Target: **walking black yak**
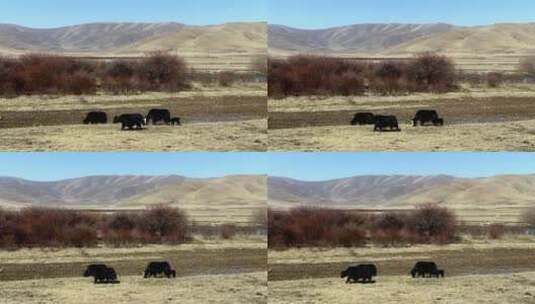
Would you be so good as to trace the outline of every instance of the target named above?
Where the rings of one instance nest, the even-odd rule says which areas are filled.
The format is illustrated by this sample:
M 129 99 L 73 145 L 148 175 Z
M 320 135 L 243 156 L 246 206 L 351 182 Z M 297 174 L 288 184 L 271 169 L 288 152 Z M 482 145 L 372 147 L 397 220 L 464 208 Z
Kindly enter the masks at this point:
M 113 123 L 121 123 L 121 130 L 122 130 L 128 129 L 133 131 L 134 127 L 138 129 L 143 129 L 143 127 L 146 123 L 145 118 L 140 114 L 122 114 L 122 115 L 114 117 Z

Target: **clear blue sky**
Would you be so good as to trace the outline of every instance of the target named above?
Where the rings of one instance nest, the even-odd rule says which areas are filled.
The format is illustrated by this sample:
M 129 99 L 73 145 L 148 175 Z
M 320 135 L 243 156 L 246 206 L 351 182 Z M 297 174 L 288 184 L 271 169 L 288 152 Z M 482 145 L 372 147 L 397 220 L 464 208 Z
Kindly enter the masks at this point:
M 535 174 L 535 153 L 0 153 L 0 176 L 12 176 L 35 180 L 53 180 L 92 175 L 122 175 L 126 174 L 145 175 L 162 175 L 175 174 L 193 177 L 214 177 L 239 174 L 250 174 L 282 176 L 306 180 L 325 180 L 360 175 L 398 174 L 403 175 L 430 175 L 443 174 L 466 177 L 479 177 L 506 174 Z
M 265 155 L 258 153 L 0 153 L 0 176 L 10 176 L 23 178 L 31 180 L 48 181 L 76 177 L 95 175 L 182 175 L 190 177 L 217 177 L 229 175 L 256 174 L 265 174 L 266 170 Z
M 301 28 L 321 28 L 360 23 L 431 23 L 440 22 L 461 25 L 482 25 L 506 22 L 524 22 L 535 21 L 535 1 L 531 0 L 328 0 L 269 0 L 268 7 L 268 21 L 272 24 L 281 24 Z
M 84 23 L 99 22 L 178 22 L 193 25 L 199 25 L 218 24 L 227 22 L 250 21 L 266 21 L 267 0 L 0 0 L 0 23 L 9 23 L 32 27 L 45 28 Z
M 312 181 L 317 180 L 326 180 L 359 175 L 380 175 L 385 174 L 408 175 L 434 175 L 443 174 L 464 177 L 480 177 L 507 174 L 535 174 L 535 153 L 284 153 L 280 154 L 271 154 L 268 161 L 269 175 L 274 176 L 280 176 Z

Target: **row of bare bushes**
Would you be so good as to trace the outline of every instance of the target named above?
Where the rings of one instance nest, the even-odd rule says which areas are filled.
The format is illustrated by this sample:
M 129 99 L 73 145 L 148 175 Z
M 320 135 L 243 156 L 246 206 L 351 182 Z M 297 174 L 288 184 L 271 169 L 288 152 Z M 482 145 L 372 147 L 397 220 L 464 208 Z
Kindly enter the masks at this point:
M 447 57 L 431 53 L 425 53 L 410 61 L 398 61 L 368 62 L 354 61 L 349 59 L 303 55 L 294 56 L 286 59 L 270 59 L 268 63 L 268 95 L 275 98 L 290 96 L 313 95 L 362 95 L 367 92 L 385 95 L 399 94 L 413 92 L 448 92 L 458 89 L 457 75 L 453 61 Z
M 431 204 L 425 204 L 410 212 L 406 213 L 389 212 L 379 215 L 352 213 L 340 210 L 309 208 L 302 207 L 285 211 L 268 210 L 268 248 L 310 247 L 363 246 L 370 242 L 377 244 L 392 246 L 403 243 L 415 244 L 422 243 L 448 243 L 454 241 L 457 237 L 457 222 L 455 213 L 446 208 Z
M 122 60 L 122 59 L 98 62 L 63 56 L 40 54 L 33 54 L 25 55 L 15 58 L 0 58 L 0 95 L 7 96 L 12 96 L 38 94 L 95 94 L 99 88 L 107 92 L 118 93 L 140 92 L 151 91 L 179 91 L 189 86 L 186 77 L 189 71 L 185 61 L 180 57 L 162 52 L 153 52 L 139 60 Z
M 133 244 L 177 244 L 187 242 L 190 238 L 190 226 L 187 215 L 179 209 L 159 205 L 138 213 L 127 212 L 104 215 L 99 215 L 86 212 L 61 209 L 52 209 L 33 207 L 22 209 L 18 211 L 0 211 L 0 248 L 43 247 L 87 247 L 96 245 L 100 241 L 111 245 L 118 246 Z
M 102 243 L 116 247 L 149 244 L 180 244 L 190 241 L 193 235 L 201 235 L 207 238 L 231 239 L 239 235 L 253 235 L 267 228 L 267 217 L 265 209 L 259 210 L 252 215 L 250 226 L 240 226 L 232 224 L 212 225 L 198 225 L 190 221 L 186 213 L 180 209 L 162 205 L 156 205 L 145 210 L 132 212 L 116 212 L 109 214 L 99 214 L 88 212 L 65 209 L 58 209 L 30 207 L 15 211 L 0 210 L 0 248 L 47 247 L 90 247 Z

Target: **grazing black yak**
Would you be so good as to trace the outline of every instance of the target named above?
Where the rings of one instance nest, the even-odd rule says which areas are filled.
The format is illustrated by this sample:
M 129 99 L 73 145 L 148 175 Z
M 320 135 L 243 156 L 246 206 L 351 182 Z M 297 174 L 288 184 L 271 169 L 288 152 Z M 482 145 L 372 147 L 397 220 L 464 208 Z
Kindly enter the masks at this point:
M 138 129 L 143 129 L 143 127 L 146 123 L 145 118 L 140 114 L 122 114 L 122 115 L 114 117 L 113 123 L 122 123 L 121 130 L 129 129 L 131 130 L 135 127 Z
M 101 283 L 120 283 L 117 280 L 117 275 L 114 269 L 110 267 L 108 267 L 104 264 L 90 264 L 84 273 L 84 277 L 90 277 L 90 276 L 94 277 L 94 284 Z
M 422 127 L 423 126 L 427 123 L 431 123 L 436 126 L 443 125 L 444 121 L 439 116 L 436 110 L 418 110 L 413 120 L 413 126 L 418 126 L 419 123 Z
M 173 117 L 174 118 L 171 118 L 170 122 L 174 127 L 175 125 L 179 126 L 181 125 L 181 121 L 179 117 Z
M 151 109 L 146 117 L 146 121 L 147 123 L 152 122 L 153 125 L 157 124 L 158 122 L 162 121 L 166 124 L 169 125 L 171 120 L 171 115 L 169 110 L 165 109 Z
M 373 277 L 377 275 L 377 267 L 373 264 L 361 264 L 357 266 L 350 266 L 345 270 L 341 272 L 341 278 L 347 277 L 346 283 L 355 283 L 360 281 L 358 280 L 362 280 L 362 283 L 371 282 Z
M 376 115 L 375 118 L 375 122 L 374 131 L 380 131 L 382 132 L 386 130 L 384 129 L 388 129 L 391 131 L 400 131 L 400 130 L 396 116 L 389 115 L 391 116 Z
M 107 124 L 108 120 L 107 115 L 105 112 L 89 112 L 83 122 L 85 124 Z
M 176 277 L 176 271 L 169 262 L 164 261 L 162 262 L 151 262 L 148 264 L 144 273 L 144 278 L 157 277 L 160 275 L 165 275 L 167 278 Z
M 351 125 L 373 125 L 375 122 L 375 115 L 372 113 L 356 113 L 354 116 L 353 120 L 351 121 Z
M 420 261 L 415 264 L 410 273 L 413 278 L 420 277 L 444 277 L 444 270 L 438 269 L 436 264 L 437 263 L 433 262 Z

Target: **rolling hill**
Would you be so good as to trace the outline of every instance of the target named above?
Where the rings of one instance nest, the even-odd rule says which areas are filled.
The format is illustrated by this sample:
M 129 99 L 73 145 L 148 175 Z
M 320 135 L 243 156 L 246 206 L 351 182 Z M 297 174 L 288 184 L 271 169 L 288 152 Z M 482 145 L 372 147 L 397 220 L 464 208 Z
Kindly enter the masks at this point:
M 279 25 L 268 25 L 268 37 L 269 53 L 276 55 L 286 55 L 300 53 L 337 54 L 372 56 L 404 56 L 428 51 L 439 52 L 447 54 L 480 55 L 491 54 L 535 54 L 535 23 L 513 24 L 496 24 L 484 26 L 463 27 L 447 24 L 439 23 L 435 24 L 359 24 L 326 29 L 312 30 L 297 29 Z
M 0 177 L 0 206 L 6 208 L 19 208 L 27 206 L 56 207 L 79 209 L 95 209 L 104 210 L 127 209 L 143 209 L 147 206 L 158 204 L 167 204 L 185 209 L 193 218 L 202 221 L 216 221 L 235 222 L 246 221 L 255 210 L 266 207 L 266 176 L 229 176 L 218 178 L 198 179 L 175 175 L 167 176 L 118 176 L 94 176 L 47 182 L 39 182 L 10 177 Z
M 133 56 L 156 50 L 199 53 L 263 53 L 266 49 L 267 37 L 265 23 L 231 23 L 208 26 L 191 26 L 178 23 L 94 23 L 47 29 L 38 29 L 8 24 L 0 24 L 0 53 L 9 54 L 17 54 L 31 52 L 59 53 L 98 56 Z
M 456 209 L 485 209 L 499 213 L 499 209 L 522 208 L 529 206 L 535 206 L 535 175 L 508 175 L 473 179 L 448 176 L 385 176 L 360 176 L 335 180 L 316 182 L 309 182 L 277 177 L 270 177 L 268 181 L 268 197 L 270 206 L 282 208 L 305 205 L 339 208 L 383 209 L 393 208 L 400 209 L 410 208 L 423 203 L 436 203 Z

